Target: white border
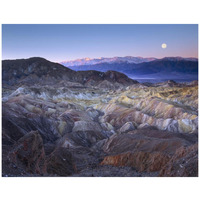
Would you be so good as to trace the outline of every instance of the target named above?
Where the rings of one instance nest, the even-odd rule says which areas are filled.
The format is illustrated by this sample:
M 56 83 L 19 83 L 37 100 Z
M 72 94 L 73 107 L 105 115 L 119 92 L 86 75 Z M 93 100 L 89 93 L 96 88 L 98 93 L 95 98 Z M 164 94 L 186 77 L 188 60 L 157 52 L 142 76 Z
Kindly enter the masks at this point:
M 17 0 L 1 0 L 0 5 L 0 16 L 1 24 L 23 23 L 24 24 L 40 24 L 44 23 L 51 24 L 57 23 L 62 24 L 94 24 L 104 23 L 121 24 L 188 24 L 199 24 L 200 14 L 198 0 L 169 0 L 165 1 L 161 0 L 140 0 L 136 1 L 130 0 L 125 0 L 121 1 L 115 0 L 103 0 L 99 1 L 91 0 L 75 0 L 71 1 L 65 0 L 59 0 L 55 1 L 49 0 L 37 0 L 33 1 Z M 0 178 L 0 194 L 2 198 L 7 200 L 14 199 L 55 199 L 95 199 L 122 199 L 126 200 L 131 199 L 157 199 L 168 200 L 200 199 L 200 194 L 199 190 L 200 182 L 199 178 Z

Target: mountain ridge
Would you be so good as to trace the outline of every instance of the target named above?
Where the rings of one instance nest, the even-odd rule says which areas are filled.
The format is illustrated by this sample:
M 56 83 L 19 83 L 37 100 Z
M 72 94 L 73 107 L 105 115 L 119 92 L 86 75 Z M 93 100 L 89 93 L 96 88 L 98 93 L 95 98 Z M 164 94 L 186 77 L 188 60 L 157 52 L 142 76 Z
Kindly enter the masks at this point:
M 51 62 L 43 58 L 37 57 L 33 57 L 28 59 L 6 60 L 2 61 L 2 84 L 14 85 L 18 83 L 23 84 L 28 84 L 30 85 L 39 83 L 52 85 L 63 81 L 67 81 L 79 83 L 84 85 L 90 83 L 96 85 L 103 81 L 108 81 L 113 84 L 117 83 L 127 85 L 133 84 L 138 82 L 129 78 L 125 75 L 119 72 L 108 70 L 105 73 L 94 70 L 82 71 L 77 72 L 62 65 L 58 63 Z
M 165 58 L 153 60 L 153 61 L 138 63 L 119 62 L 107 63 L 100 63 L 92 65 L 88 65 L 70 66 L 68 68 L 78 71 L 95 70 L 104 72 L 110 70 L 112 70 L 120 72 L 125 74 L 131 78 L 134 79 L 147 78 L 145 77 L 151 78 L 158 79 L 156 78 L 164 79 L 168 78 L 169 79 L 183 79 L 197 80 L 198 78 L 198 59 L 189 58 L 173 57 L 165 57 Z
M 104 72 L 111 71 L 115 71 L 115 73 L 122 73 L 126 75 L 125 79 L 128 80 L 128 78 L 144 82 L 147 82 L 146 79 L 151 82 L 152 79 L 159 79 L 157 82 L 171 79 L 182 82 L 187 81 L 198 80 L 198 59 L 194 60 L 178 57 L 167 57 L 147 62 L 139 63 L 129 63 L 121 61 L 122 62 L 104 63 L 100 63 L 92 65 L 83 65 L 71 67 L 66 67 L 59 63 L 52 62 L 40 57 L 32 57 L 27 59 L 5 60 L 2 61 L 2 77 L 3 83 L 5 83 L 5 79 L 8 84 L 14 84 L 19 77 L 24 82 L 28 83 L 40 81 L 40 77 L 45 77 L 45 81 L 49 84 L 55 84 L 57 79 L 65 81 L 80 82 L 78 83 L 85 84 L 89 80 L 91 76 L 94 81 L 102 79 L 102 81 L 105 79 L 109 81 L 114 82 Z M 36 77 L 31 79 L 31 75 L 36 75 Z M 53 77 L 53 80 L 50 78 Z
M 191 57 L 186 58 L 178 56 L 174 57 L 154 58 L 156 57 L 146 57 L 136 56 L 138 57 L 131 56 L 127 56 L 121 57 L 115 56 L 117 57 L 113 57 L 107 58 L 108 57 L 92 58 L 87 58 L 89 57 L 79 59 L 62 61 L 59 63 L 67 67 L 77 66 L 84 65 L 92 65 L 102 63 L 118 63 L 122 62 L 133 63 L 137 64 L 145 62 L 150 62 L 156 60 L 163 60 L 161 59 L 168 60 L 166 59 L 173 60 L 182 60 L 195 61 L 199 60 L 197 58 Z

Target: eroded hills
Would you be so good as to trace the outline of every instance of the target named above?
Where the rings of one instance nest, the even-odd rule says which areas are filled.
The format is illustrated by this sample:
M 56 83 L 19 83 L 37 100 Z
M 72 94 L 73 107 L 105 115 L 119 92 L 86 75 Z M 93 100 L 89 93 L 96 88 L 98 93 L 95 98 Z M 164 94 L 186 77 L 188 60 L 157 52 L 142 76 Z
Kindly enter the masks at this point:
M 198 82 L 180 83 L 169 81 L 155 84 L 147 83 L 142 84 L 129 78 L 124 74 L 114 71 L 101 72 L 95 71 L 73 71 L 59 64 L 51 62 L 41 58 L 31 58 L 22 60 L 7 60 L 2 63 L 2 150 L 3 155 L 2 176 L 9 176 L 198 176 Z

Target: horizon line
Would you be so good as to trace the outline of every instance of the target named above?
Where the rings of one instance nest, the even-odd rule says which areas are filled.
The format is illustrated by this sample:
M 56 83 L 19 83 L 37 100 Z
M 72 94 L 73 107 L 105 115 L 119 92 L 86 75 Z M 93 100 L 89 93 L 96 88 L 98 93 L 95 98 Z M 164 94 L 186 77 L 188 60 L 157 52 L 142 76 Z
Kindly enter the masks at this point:
M 197 59 L 198 61 L 198 57 L 188 57 L 178 56 L 174 56 L 158 57 L 149 56 L 151 57 L 134 56 L 120 56 L 104 57 L 98 57 L 94 58 L 93 56 L 93 58 L 89 57 L 84 57 L 71 60 L 55 61 L 53 61 L 44 57 L 36 56 L 30 56 L 32 57 L 22 58 L 15 58 L 11 59 L 13 58 L 9 59 L 10 58 L 6 59 L 2 59 L 2 61 L 9 60 L 20 60 L 24 59 L 37 58 L 42 58 L 52 62 L 56 62 L 59 63 L 72 61 L 84 59 L 89 58 L 90 60 L 95 59 L 109 58 L 122 57 L 122 58 L 125 57 L 132 57 L 139 58 L 137 57 L 144 58 L 152 58 L 157 59 L 172 58 L 183 58 L 185 59 L 190 58 Z

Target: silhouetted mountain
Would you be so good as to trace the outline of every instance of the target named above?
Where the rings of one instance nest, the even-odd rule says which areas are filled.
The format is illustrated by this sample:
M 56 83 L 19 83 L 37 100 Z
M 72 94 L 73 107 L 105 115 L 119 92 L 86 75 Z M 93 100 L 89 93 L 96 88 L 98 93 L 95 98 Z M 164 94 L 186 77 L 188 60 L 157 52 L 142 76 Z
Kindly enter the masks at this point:
M 105 72 L 107 73 L 92 70 L 88 71 L 81 71 L 77 72 L 70 69 L 60 64 L 51 62 L 43 58 L 35 57 L 34 58 L 24 59 L 10 60 L 6 60 L 2 61 L 2 80 L 3 84 L 14 85 L 19 83 L 22 84 L 30 84 L 28 85 L 37 84 L 53 85 L 65 81 L 76 82 L 84 85 L 90 83 L 94 86 L 101 83 L 103 81 L 108 81 L 112 83 L 117 83 L 127 85 L 133 84 L 138 82 L 129 78 L 125 75 L 119 72 L 111 71 Z
M 169 74 L 173 72 L 180 73 L 186 73 L 197 74 L 198 72 L 198 62 L 196 61 L 177 60 L 168 60 L 163 59 L 159 60 L 156 60 L 151 62 L 138 64 L 133 66 L 129 68 L 125 68 L 123 71 L 126 73 L 132 73 L 140 75 L 146 74 L 163 73 L 169 73 Z

